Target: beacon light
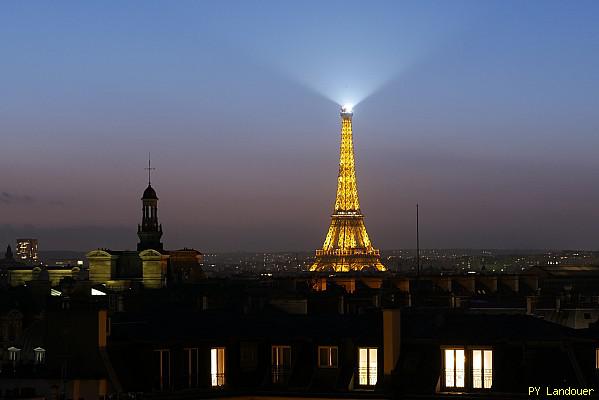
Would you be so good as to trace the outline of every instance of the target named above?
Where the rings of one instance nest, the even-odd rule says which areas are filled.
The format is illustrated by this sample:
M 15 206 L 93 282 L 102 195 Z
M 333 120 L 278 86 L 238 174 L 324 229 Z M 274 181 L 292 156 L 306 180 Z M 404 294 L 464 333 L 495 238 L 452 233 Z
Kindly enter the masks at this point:
M 341 111 L 344 113 L 352 113 L 353 106 L 350 104 L 346 104 L 342 106 Z

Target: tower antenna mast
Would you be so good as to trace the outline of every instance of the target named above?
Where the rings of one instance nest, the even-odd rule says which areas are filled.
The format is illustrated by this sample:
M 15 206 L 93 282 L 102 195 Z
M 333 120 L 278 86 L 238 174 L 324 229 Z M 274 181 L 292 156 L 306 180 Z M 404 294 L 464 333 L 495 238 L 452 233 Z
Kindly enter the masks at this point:
M 417 276 L 419 279 L 420 275 L 420 257 L 419 236 L 419 206 L 417 202 L 416 207 L 416 249 L 417 255 L 416 253 L 417 267 Z

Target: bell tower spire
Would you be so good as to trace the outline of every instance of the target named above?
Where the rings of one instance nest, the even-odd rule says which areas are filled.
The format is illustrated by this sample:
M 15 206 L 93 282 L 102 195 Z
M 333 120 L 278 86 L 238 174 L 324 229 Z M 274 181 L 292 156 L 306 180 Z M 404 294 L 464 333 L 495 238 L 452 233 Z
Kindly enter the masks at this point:
M 137 245 L 137 250 L 140 251 L 148 249 L 163 250 L 163 245 L 161 241 L 162 231 L 162 227 L 158 221 L 157 208 L 158 198 L 154 189 L 151 185 L 151 171 L 156 169 L 151 166 L 151 159 L 149 154 L 147 171 L 148 169 L 148 185 L 142 196 L 142 221 L 138 228 L 139 243 Z
M 148 186 L 151 186 L 151 171 L 157 169 L 152 167 L 151 166 L 151 153 L 148 153 L 148 166 L 149 167 L 145 168 L 148 172 Z

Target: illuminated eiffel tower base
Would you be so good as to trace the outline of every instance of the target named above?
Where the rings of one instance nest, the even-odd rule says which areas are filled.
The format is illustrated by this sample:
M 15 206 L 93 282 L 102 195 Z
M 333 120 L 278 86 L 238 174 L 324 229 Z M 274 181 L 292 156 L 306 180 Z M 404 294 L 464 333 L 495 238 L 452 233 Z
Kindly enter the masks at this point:
M 386 271 L 385 267 L 380 261 L 380 251 L 374 248 L 369 238 L 364 222 L 364 217 L 361 212 L 359 203 L 355 170 L 352 125 L 352 119 L 353 113 L 349 107 L 342 107 L 341 112 L 342 121 L 340 159 L 336 199 L 330 226 L 325 240 L 322 249 L 316 250 L 316 258 L 314 264 L 310 267 L 310 271 L 331 272 L 372 271 Z

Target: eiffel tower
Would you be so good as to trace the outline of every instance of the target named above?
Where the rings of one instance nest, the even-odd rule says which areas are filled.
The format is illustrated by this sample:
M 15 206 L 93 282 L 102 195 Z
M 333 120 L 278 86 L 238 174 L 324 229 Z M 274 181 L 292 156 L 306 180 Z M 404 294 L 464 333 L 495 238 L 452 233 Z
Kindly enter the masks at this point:
M 364 224 L 364 217 L 361 212 L 359 203 L 355 170 L 352 125 L 352 112 L 351 107 L 343 106 L 340 113 L 342 122 L 340 158 L 336 198 L 330 226 L 323 245 L 322 249 L 316 250 L 316 259 L 309 271 L 349 272 L 354 271 L 385 271 L 386 269 L 380 261 L 380 251 L 374 248 L 370 240 Z

